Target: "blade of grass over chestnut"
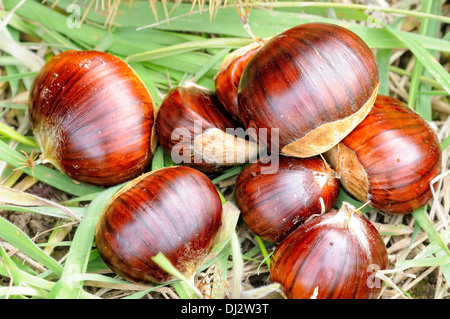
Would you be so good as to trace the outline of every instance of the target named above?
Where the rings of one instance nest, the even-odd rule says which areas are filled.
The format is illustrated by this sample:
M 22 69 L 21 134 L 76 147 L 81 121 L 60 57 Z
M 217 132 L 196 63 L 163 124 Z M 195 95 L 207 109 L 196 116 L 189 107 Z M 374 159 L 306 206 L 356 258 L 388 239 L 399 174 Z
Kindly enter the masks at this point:
M 181 283 L 181 286 L 178 286 L 179 282 L 172 283 L 176 288 L 182 295 L 182 297 L 187 298 L 193 299 L 198 298 L 202 298 L 202 294 L 198 289 L 193 283 L 192 279 L 187 278 L 177 270 L 167 258 L 161 253 L 159 253 L 152 258 L 152 259 L 157 265 L 176 278 L 178 278 Z

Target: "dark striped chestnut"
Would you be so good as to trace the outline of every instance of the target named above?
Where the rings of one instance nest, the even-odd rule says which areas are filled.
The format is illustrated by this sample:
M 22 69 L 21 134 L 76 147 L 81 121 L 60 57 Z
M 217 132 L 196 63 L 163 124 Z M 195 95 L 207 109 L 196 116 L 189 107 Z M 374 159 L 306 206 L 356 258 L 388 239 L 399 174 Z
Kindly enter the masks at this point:
M 272 282 L 280 283 L 281 289 L 289 299 L 374 299 L 379 296 L 382 283 L 376 275 L 376 271 L 388 269 L 388 257 L 385 245 L 380 235 L 374 226 L 366 219 L 355 212 L 355 208 L 344 202 L 342 208 L 315 217 L 302 224 L 280 243 L 274 251 L 270 265 L 270 275 Z
M 238 106 L 243 124 L 260 144 L 280 151 L 283 155 L 297 157 L 309 157 L 323 153 L 334 146 L 351 131 L 369 112 L 376 98 L 379 80 L 376 60 L 368 46 L 354 33 L 340 26 L 323 23 L 307 23 L 292 28 L 268 40 L 246 65 L 241 77 L 238 92 Z
M 176 166 L 152 171 L 141 176 L 130 182 L 115 195 L 106 206 L 101 215 L 96 228 L 95 241 L 99 253 L 104 262 L 116 273 L 133 282 L 148 283 L 161 283 L 170 281 L 174 278 L 158 266 L 152 259 L 159 252 L 163 253 L 174 266 L 189 279 L 193 276 L 195 272 L 210 252 L 214 243 L 214 239 L 221 225 L 222 205 L 219 195 L 213 183 L 201 172 L 192 168 L 180 166 Z
M 316 156 L 308 158 L 294 158 L 280 157 L 277 169 L 272 172 L 268 171 L 270 163 L 263 163 L 259 161 L 251 164 L 242 171 L 237 180 L 235 190 L 235 201 L 240 210 L 244 222 L 256 235 L 270 242 L 279 242 L 300 225 L 313 215 L 318 215 L 333 209 L 337 201 L 339 193 L 339 183 L 333 172 L 322 159 Z
M 248 62 L 261 47 L 262 43 L 258 42 L 252 42 L 254 43 L 238 49 L 230 53 L 222 63 L 215 77 L 215 92 L 218 99 L 228 112 L 232 115 L 234 119 L 240 122 L 241 120 L 240 113 L 238 107 L 238 89 L 241 76 L 244 69 Z
M 236 120 L 228 113 L 212 91 L 190 82 L 185 85 L 172 88 L 166 95 L 160 106 L 156 123 L 156 129 L 159 143 L 164 151 L 171 155 L 172 160 L 177 164 L 193 167 L 207 173 L 220 171 L 234 165 L 246 163 L 258 155 L 258 143 L 246 139 L 244 130 Z
M 423 206 L 432 198 L 431 181 L 440 174 L 442 153 L 437 136 L 427 122 L 419 115 L 404 103 L 395 98 L 379 95 L 369 115 L 346 137 L 335 147 L 329 151 L 325 155 L 329 162 L 339 173 L 341 183 L 345 189 L 357 199 L 363 202 L 370 201 L 371 206 L 381 211 L 396 214 L 407 214 Z
M 130 180 L 143 173 L 151 161 L 156 141 L 154 131 L 155 105 L 147 89 L 129 65 L 117 57 L 107 53 L 95 51 L 79 51 L 69 50 L 50 59 L 36 77 L 30 92 L 29 113 L 32 129 L 42 152 L 42 158 L 73 179 L 92 184 L 103 186 L 115 185 Z

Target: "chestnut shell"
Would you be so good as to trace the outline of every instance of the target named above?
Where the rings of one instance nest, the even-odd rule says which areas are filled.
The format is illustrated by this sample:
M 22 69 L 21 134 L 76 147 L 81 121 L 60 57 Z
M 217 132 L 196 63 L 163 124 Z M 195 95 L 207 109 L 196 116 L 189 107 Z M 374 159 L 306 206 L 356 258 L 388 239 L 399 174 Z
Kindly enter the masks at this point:
M 282 290 L 289 299 L 373 299 L 378 297 L 381 289 L 381 283 L 375 276 L 375 271 L 386 269 L 388 265 L 387 251 L 384 242 L 376 229 L 368 220 L 356 213 L 350 213 L 342 208 L 313 218 L 297 228 L 276 247 L 271 262 L 271 281 L 280 283 Z
M 156 129 L 159 143 L 164 151 L 172 156 L 172 159 L 178 164 L 193 167 L 207 173 L 220 171 L 228 167 L 207 160 L 195 152 L 193 145 L 195 138 L 209 129 L 216 128 L 224 132 L 229 128 L 237 128 L 241 125 L 234 120 L 221 104 L 213 92 L 205 88 L 193 84 L 189 85 L 173 87 L 166 95 L 159 109 L 156 124 Z
M 263 163 L 259 161 L 251 164 L 243 170 L 236 181 L 235 194 L 236 203 L 240 210 L 242 218 L 248 227 L 257 235 L 270 242 L 278 242 L 284 239 L 287 235 L 313 215 L 322 213 L 331 210 L 336 203 L 339 195 L 339 182 L 321 158 L 317 157 L 305 158 L 294 158 L 280 157 L 277 170 L 273 172 L 264 171 L 273 163 Z
M 151 161 L 156 143 L 154 129 L 155 107 L 150 94 L 133 70 L 122 60 L 110 54 L 96 51 L 80 51 L 68 50 L 50 59 L 36 77 L 31 89 L 29 107 L 30 122 L 35 136 L 41 148 L 44 159 L 73 179 L 96 185 L 107 186 L 118 184 L 132 179 L 145 171 Z
M 241 76 L 244 69 L 248 62 L 260 48 L 262 44 L 255 42 L 247 46 L 238 49 L 229 54 L 220 67 L 215 77 L 215 91 L 218 99 L 224 107 L 232 116 L 237 121 L 241 122 L 240 112 L 238 106 L 238 89 Z
M 341 184 L 355 197 L 362 202 L 369 201 L 373 207 L 385 212 L 397 214 L 406 214 L 426 204 L 432 197 L 430 182 L 440 174 L 442 153 L 437 136 L 427 122 L 419 115 L 405 104 L 397 99 L 387 96 L 379 95 L 370 113 L 341 143 L 326 154 L 327 160 L 339 171 Z
M 249 129 L 259 143 L 273 149 L 278 149 L 283 155 L 299 157 L 309 157 L 323 153 L 335 145 L 346 135 L 366 116 L 373 104 L 378 90 L 378 71 L 375 57 L 365 43 L 354 33 L 340 26 L 323 23 L 307 23 L 292 28 L 270 39 L 249 61 L 241 76 L 238 93 L 238 106 L 244 126 Z
M 194 274 L 212 248 L 214 238 L 221 224 L 222 206 L 220 197 L 214 185 L 203 173 L 188 167 L 170 167 L 150 172 L 132 181 L 117 193 L 106 206 L 99 219 L 96 230 L 95 240 L 98 251 L 104 262 L 116 273 L 134 282 L 166 282 L 174 279 L 151 260 L 158 252 L 162 252 L 172 263 L 176 268 L 188 278 Z

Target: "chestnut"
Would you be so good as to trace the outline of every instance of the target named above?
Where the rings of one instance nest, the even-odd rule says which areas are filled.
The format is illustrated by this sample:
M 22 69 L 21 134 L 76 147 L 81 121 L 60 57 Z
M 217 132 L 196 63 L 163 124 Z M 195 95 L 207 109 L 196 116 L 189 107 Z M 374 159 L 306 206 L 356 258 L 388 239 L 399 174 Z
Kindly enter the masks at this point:
M 192 168 L 180 166 L 174 166 L 149 172 L 133 180 L 115 194 L 102 212 L 96 228 L 95 239 L 96 246 L 102 259 L 114 272 L 131 281 L 143 283 L 163 283 L 174 279 L 151 259 L 160 252 L 183 274 L 188 278 L 192 277 L 211 250 L 217 233 L 221 224 L 222 206 L 220 197 L 213 183 L 201 172 Z
M 241 121 L 240 114 L 238 107 L 238 89 L 241 76 L 244 69 L 248 62 L 261 47 L 262 43 L 258 42 L 254 42 L 249 45 L 240 48 L 230 53 L 221 64 L 214 80 L 215 82 L 215 92 L 218 99 L 224 107 L 232 116 L 236 120 L 240 122 Z
M 252 163 L 243 170 L 238 177 L 235 188 L 235 200 L 244 222 L 255 234 L 269 242 L 278 242 L 284 239 L 287 235 L 313 215 L 322 213 L 331 210 L 336 204 L 339 194 L 339 183 L 332 171 L 322 159 L 316 156 L 309 158 L 294 158 L 280 157 L 277 169 L 271 172 L 266 169 L 272 164 L 260 162 Z
M 163 150 L 168 153 L 176 164 L 190 166 L 207 173 L 221 171 L 233 165 L 247 163 L 258 156 L 258 143 L 246 139 L 244 130 L 237 121 L 233 119 L 220 103 L 214 93 L 210 90 L 192 83 L 188 83 L 183 86 L 176 86 L 169 91 L 164 98 L 159 109 L 156 124 L 156 130 L 159 142 Z
M 255 53 L 246 66 L 241 77 L 238 92 L 238 106 L 243 124 L 248 129 L 253 128 L 250 132 L 255 140 L 265 146 L 275 144 L 282 155 L 295 157 L 311 157 L 322 153 L 333 147 L 355 127 L 369 112 L 376 98 L 379 82 L 377 65 L 374 55 L 365 43 L 354 33 L 340 26 L 323 23 L 307 23 L 292 28 L 270 39 Z M 275 141 L 272 137 L 274 130 L 278 131 Z
M 325 154 L 328 161 L 340 174 L 340 182 L 347 191 L 357 199 L 363 202 L 370 201 L 371 206 L 381 211 L 396 214 L 405 214 L 423 206 L 432 198 L 431 182 L 441 171 L 441 161 L 442 153 L 437 136 L 427 122 L 419 115 L 405 104 L 397 99 L 379 94 L 372 109 L 366 118 L 346 137 L 335 147 Z
M 385 245 L 380 235 L 374 226 L 366 219 L 355 212 L 355 208 L 344 201 L 342 208 L 314 217 L 298 227 L 275 248 L 270 265 L 270 277 L 272 281 L 279 283 L 284 294 L 291 299 L 376 299 L 381 291 L 381 282 L 376 276 L 376 271 L 387 269 L 388 265 L 388 257 Z
M 36 77 L 31 88 L 29 102 L 29 113 L 32 130 L 42 152 L 42 158 L 73 179 L 92 184 L 103 186 L 110 186 L 130 180 L 144 172 L 152 159 L 156 143 L 154 131 L 155 105 L 147 89 L 130 66 L 120 59 L 108 53 L 93 51 L 80 51 L 70 50 L 59 54 L 48 61 Z

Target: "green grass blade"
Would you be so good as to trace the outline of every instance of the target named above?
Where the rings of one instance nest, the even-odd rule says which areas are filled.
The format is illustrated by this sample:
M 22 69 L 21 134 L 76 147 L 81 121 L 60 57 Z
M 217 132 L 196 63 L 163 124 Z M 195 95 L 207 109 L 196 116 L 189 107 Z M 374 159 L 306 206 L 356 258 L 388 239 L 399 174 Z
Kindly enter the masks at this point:
M 389 48 L 385 49 L 382 48 L 377 50 L 376 57 L 379 73 L 379 87 L 378 94 L 383 95 L 390 95 L 389 83 L 390 81 L 389 76 L 390 68 L 389 70 L 390 64 L 390 60 L 393 50 Z M 391 23 L 391 27 L 398 29 L 402 26 L 403 18 L 395 18 L 393 22 Z M 366 21 L 370 16 L 366 15 Z
M 155 153 L 152 160 L 152 170 L 154 170 L 164 168 L 164 152 L 160 145 L 156 149 Z
M 93 200 L 87 209 L 83 218 L 78 227 L 73 240 L 73 243 L 70 248 L 63 272 L 60 279 L 52 290 L 49 297 L 53 298 L 74 299 L 80 298 L 82 294 L 83 282 L 78 278 L 85 273 L 89 259 L 90 253 L 92 247 L 95 229 L 100 214 L 107 203 L 114 194 L 122 185 L 107 189 Z
M 175 55 L 192 51 L 209 48 L 221 48 L 225 47 L 236 48 L 250 44 L 254 40 L 242 38 L 211 38 L 209 39 L 192 41 L 165 47 L 157 49 L 128 56 L 125 61 L 130 63 L 133 62 L 138 62 L 154 60 L 162 58 L 166 58 Z
M 0 185 L 0 203 L 12 204 L 16 205 L 25 206 L 51 206 L 56 208 L 60 210 L 66 214 L 65 218 L 69 217 L 77 220 L 81 220 L 81 217 L 71 210 L 64 206 L 49 200 L 24 192 L 11 188 Z
M 49 294 L 40 289 L 30 287 L 26 287 L 14 286 L 12 287 L 4 287 L 0 288 L 0 297 L 5 297 L 9 296 L 9 297 L 17 295 L 18 296 L 27 296 L 44 299 Z
M 376 10 L 380 12 L 390 13 L 399 15 L 417 17 L 415 18 L 432 19 L 441 22 L 446 23 L 450 23 L 450 17 L 432 14 L 430 13 L 417 11 L 400 9 L 396 8 L 361 4 L 344 3 L 332 2 L 311 2 L 303 1 L 299 2 L 279 1 L 280 2 L 260 3 L 257 5 L 262 7 L 281 8 L 289 8 L 296 7 L 301 8 L 305 7 L 314 8 L 344 8 L 355 9 L 364 11 L 369 10 Z
M 432 56 L 430 52 L 426 49 L 418 42 L 414 39 L 407 33 L 402 33 L 398 31 L 383 23 L 386 29 L 395 36 L 407 46 L 415 56 L 418 61 L 425 67 L 442 86 L 444 90 L 446 90 L 450 95 L 450 75 L 442 65 Z
M 435 228 L 433 224 L 430 220 L 428 216 L 426 208 L 428 206 L 424 206 L 424 207 L 418 209 L 412 213 L 413 216 L 427 234 L 431 241 L 435 242 L 449 257 L 450 255 L 450 251 L 449 249 L 444 242 Z
M 438 89 L 442 89 L 442 85 L 438 82 L 431 78 L 423 76 L 420 76 L 420 82 L 431 86 Z M 400 75 L 411 77 L 412 75 L 412 73 L 400 68 L 390 65 L 389 67 L 389 71 L 393 72 Z
M 224 48 L 212 57 L 209 62 L 208 62 L 201 68 L 198 71 L 193 77 L 193 82 L 198 82 L 202 77 L 206 75 L 206 73 L 210 70 L 216 65 L 220 64 L 228 53 L 230 52 L 230 48 Z
M 12 211 L 19 212 L 32 213 L 49 216 L 59 218 L 67 218 L 67 214 L 61 212 L 61 210 L 55 207 L 27 207 L 11 205 L 4 205 L 0 204 L 0 210 Z M 69 209 L 79 216 L 83 216 L 86 208 L 80 207 L 70 207 Z
M 27 286 L 32 287 L 43 289 L 48 291 L 51 290 L 54 285 L 54 282 L 44 279 L 43 279 L 38 276 L 34 274 L 29 273 L 19 268 L 24 268 L 22 265 L 23 261 L 18 260 L 14 263 L 19 269 L 18 270 L 22 279 L 22 285 L 26 284 Z M 11 272 L 10 270 L 6 270 L 5 263 L 0 262 L 0 274 L 6 277 L 9 277 Z M 15 258 L 11 257 L 9 258 L 12 260 Z
M 362 206 L 365 204 L 355 199 L 346 193 L 346 191 L 341 188 L 337 202 L 337 206 L 340 207 L 342 206 L 343 202 L 347 202 L 354 206 L 355 208 L 360 209 L 358 208 Z M 370 205 L 366 205 L 359 210 L 364 213 L 372 211 L 373 209 Z
M 2 122 L 0 122 L 0 134 L 12 139 L 20 143 L 30 146 L 34 147 L 38 147 L 38 144 L 33 140 L 22 135 L 23 134 L 18 133 L 12 128 Z
M 16 11 L 16 15 L 24 17 L 44 27 L 48 33 L 51 30 L 58 30 L 59 33 L 76 42 L 93 46 L 97 44 L 99 40 L 103 38 L 107 31 L 97 27 L 86 24 L 82 24 L 80 28 L 72 27 L 67 23 L 68 17 L 60 12 L 40 3 L 39 1 L 27 1 Z M 3 4 L 6 10 L 11 10 L 18 2 L 14 0 L 4 0 Z M 61 37 L 55 33 L 55 40 L 61 39 Z M 63 45 L 70 45 L 67 42 Z
M 400 261 L 395 265 L 400 268 L 407 267 L 425 267 L 442 266 L 450 263 L 450 256 L 444 255 L 446 256 L 433 257 L 418 259 L 407 260 L 403 261 Z
M 7 268 L 11 278 L 10 278 L 15 285 L 19 285 L 23 283 L 23 280 L 21 272 L 17 266 L 11 259 L 7 254 L 0 242 L 0 254 L 2 261 Z
M 102 188 L 82 183 L 75 182 L 67 176 L 60 172 L 43 165 L 36 165 L 32 171 L 28 168 L 22 168 L 20 169 L 29 175 L 34 175 L 39 180 L 58 189 L 77 196 L 81 196 L 102 190 Z M 15 168 L 24 167 L 25 158 L 22 154 L 12 149 L 4 142 L 0 140 L 0 159 L 6 162 Z
M 166 284 L 163 284 L 150 288 L 149 289 L 138 292 L 125 297 L 122 299 L 140 299 L 144 297 L 147 294 L 155 290 L 156 289 L 168 285 Z
M 420 63 L 415 63 L 411 78 L 409 94 L 408 106 L 415 110 L 424 118 L 428 121 L 432 121 L 432 111 L 431 100 L 429 96 L 419 96 L 420 92 L 425 87 L 420 82 L 420 78 L 424 73 L 423 65 Z M 436 23 L 433 24 L 426 18 L 420 26 L 419 34 L 430 37 L 438 37 L 440 24 Z M 441 8 L 441 4 L 440 0 L 434 0 L 432 1 L 422 1 L 423 10 L 427 13 L 436 12 L 440 12 Z M 436 56 L 436 53 L 432 54 Z M 430 89 L 427 86 L 426 89 Z
M 39 262 L 52 271 L 57 275 L 61 275 L 63 270 L 62 266 L 56 261 L 51 257 L 45 254 L 25 233 L 16 226 L 5 219 L 0 217 L 0 238 L 2 238 L 18 249 L 29 257 Z
M 242 291 L 242 282 L 244 274 L 244 265 L 243 258 L 241 250 L 241 245 L 238 237 L 236 231 L 232 234 L 230 243 L 231 245 L 231 252 L 233 263 L 232 274 L 231 293 L 231 298 L 240 298 Z
M 24 73 L 20 73 L 3 76 L 0 76 L 0 81 L 9 81 L 19 79 L 21 79 L 25 77 L 35 77 L 37 74 L 37 72 L 26 72 Z
M 257 241 L 262 254 L 266 263 L 268 268 L 270 269 L 270 256 L 265 246 L 265 244 L 263 240 L 258 236 L 255 236 L 255 238 Z
M 448 147 L 450 146 L 450 137 L 449 135 L 446 139 L 441 142 L 441 150 L 443 151 Z
M 379 87 L 378 94 L 383 95 L 389 95 L 389 68 L 390 62 L 389 60 L 392 54 L 393 49 L 379 49 L 377 52 L 376 57 L 379 73 Z

